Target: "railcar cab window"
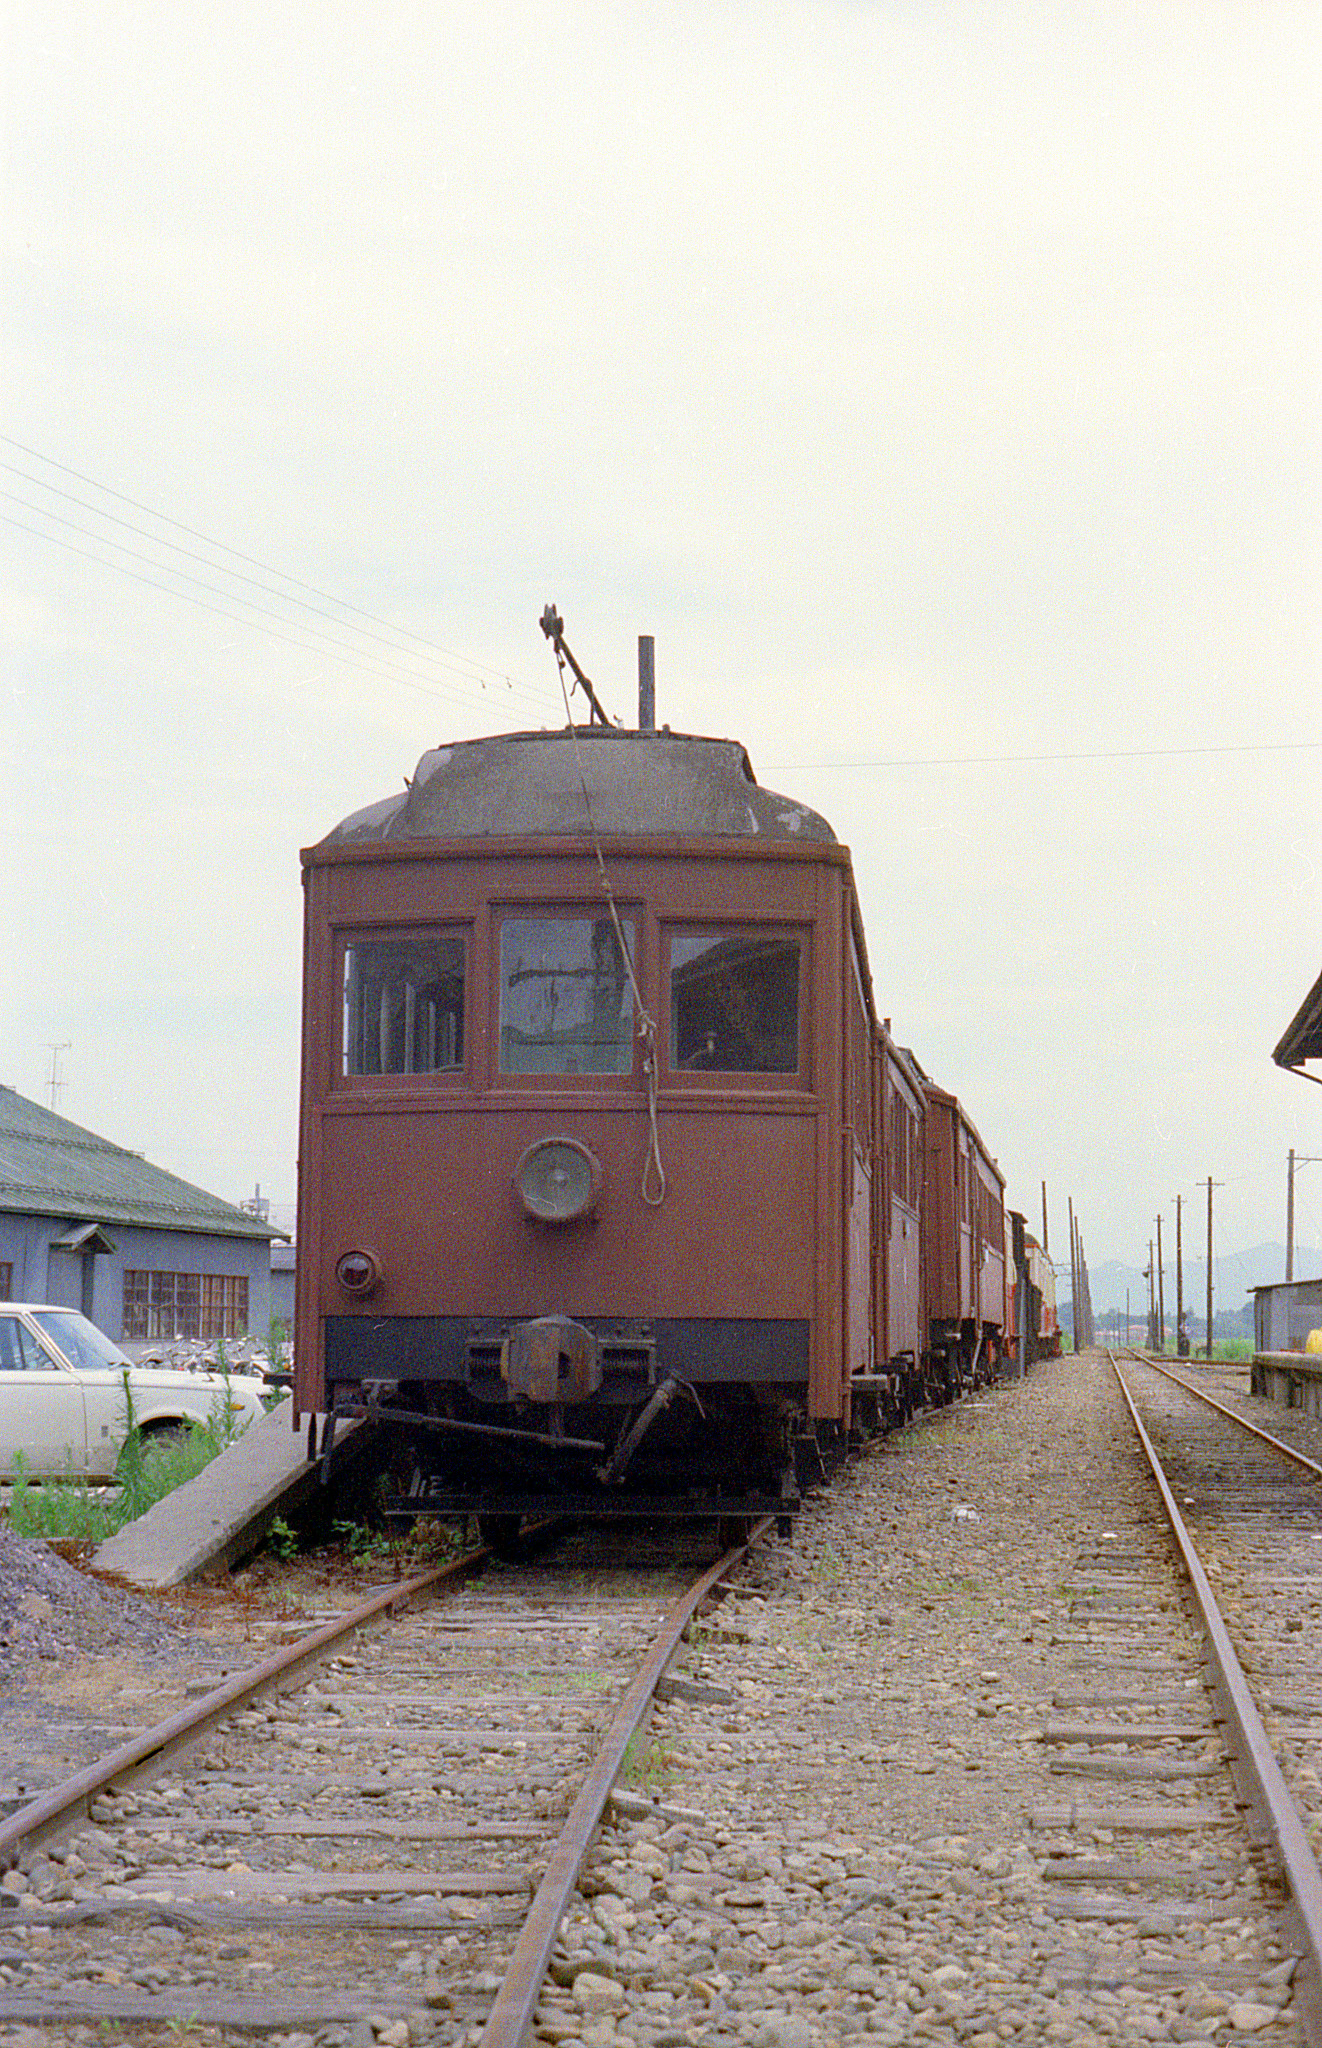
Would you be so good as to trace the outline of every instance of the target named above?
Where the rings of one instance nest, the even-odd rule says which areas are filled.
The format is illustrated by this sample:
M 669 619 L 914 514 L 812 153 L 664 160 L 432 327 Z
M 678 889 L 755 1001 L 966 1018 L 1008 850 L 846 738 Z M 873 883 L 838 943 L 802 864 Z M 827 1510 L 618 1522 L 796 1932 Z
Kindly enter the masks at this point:
M 609 912 L 591 914 L 506 915 L 500 930 L 500 1067 L 506 1075 L 628 1074 L 633 1068 L 633 998 L 626 958 Z M 636 960 L 634 919 L 621 916 L 620 925 L 630 956 Z
M 670 931 L 670 985 L 669 1058 L 672 1071 L 794 1075 L 801 1066 L 799 1017 L 802 943 L 798 936 L 780 931 L 688 929 Z
M 344 1027 L 343 1072 L 348 1077 L 427 1074 L 451 1071 L 463 1066 L 464 1046 L 465 940 L 461 933 L 435 931 L 391 934 L 347 941 L 344 952 Z

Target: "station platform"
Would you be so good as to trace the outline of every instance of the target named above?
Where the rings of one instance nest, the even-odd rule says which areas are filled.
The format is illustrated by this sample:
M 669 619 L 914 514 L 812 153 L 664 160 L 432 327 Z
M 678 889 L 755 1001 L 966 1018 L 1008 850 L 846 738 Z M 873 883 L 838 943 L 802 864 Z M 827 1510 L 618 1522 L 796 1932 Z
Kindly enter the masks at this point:
M 1291 1352 L 1263 1352 L 1254 1354 L 1250 1379 L 1250 1392 L 1286 1407 L 1299 1409 L 1310 1416 L 1322 1416 L 1322 1355 Z
M 224 1569 L 259 1548 L 275 1516 L 293 1514 L 309 1501 L 319 1483 L 319 1464 L 307 1457 L 307 1417 L 295 1432 L 288 1397 L 254 1423 L 195 1478 L 173 1492 L 99 1546 L 91 1560 L 91 1566 L 141 1590 L 158 1590 L 176 1586 L 207 1572 Z M 340 1425 L 336 1447 L 356 1425 Z M 318 1418 L 318 1442 L 323 1418 Z

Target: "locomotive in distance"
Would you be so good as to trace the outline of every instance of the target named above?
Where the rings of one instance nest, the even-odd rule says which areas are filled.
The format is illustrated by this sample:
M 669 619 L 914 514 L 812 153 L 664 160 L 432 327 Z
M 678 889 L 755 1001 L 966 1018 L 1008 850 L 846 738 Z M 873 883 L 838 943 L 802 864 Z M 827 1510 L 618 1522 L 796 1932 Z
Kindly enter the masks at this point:
M 492 736 L 426 752 L 403 793 L 350 816 L 304 854 L 305 968 L 294 1418 L 326 1412 L 325 1452 L 338 1415 L 368 1418 L 417 1511 L 476 1515 L 489 1536 L 508 1538 L 529 1514 L 785 1516 L 854 1440 L 993 1373 L 1012 1329 L 1003 1175 L 956 1096 L 935 1084 L 877 1015 L 850 855 L 821 815 L 758 784 L 738 742 L 599 725 Z

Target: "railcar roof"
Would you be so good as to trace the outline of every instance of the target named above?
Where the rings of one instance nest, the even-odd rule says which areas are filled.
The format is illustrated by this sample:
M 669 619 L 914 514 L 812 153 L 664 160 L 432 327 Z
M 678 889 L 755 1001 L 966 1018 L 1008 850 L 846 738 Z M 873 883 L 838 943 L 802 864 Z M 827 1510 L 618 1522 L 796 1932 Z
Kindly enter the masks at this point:
M 803 804 L 757 785 L 745 748 L 737 741 L 595 726 L 579 730 L 576 745 L 569 729 L 508 734 L 457 743 L 424 753 L 404 791 L 347 817 L 320 842 L 321 847 L 374 841 L 539 836 L 582 836 L 593 828 L 604 837 L 676 835 L 834 842 L 836 836 L 827 821 Z

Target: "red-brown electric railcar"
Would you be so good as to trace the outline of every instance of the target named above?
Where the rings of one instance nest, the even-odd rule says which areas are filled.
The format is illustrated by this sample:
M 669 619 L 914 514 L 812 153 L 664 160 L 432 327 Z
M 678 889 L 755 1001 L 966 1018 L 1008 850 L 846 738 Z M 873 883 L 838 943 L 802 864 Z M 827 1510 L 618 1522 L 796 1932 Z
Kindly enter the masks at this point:
M 350 817 L 305 855 L 306 933 L 296 1378 L 298 1411 L 357 1410 L 374 1388 L 376 1412 L 410 1416 L 434 1511 L 516 1515 L 550 1507 L 600 1513 L 627 1497 L 629 1511 L 746 1514 L 789 1503 L 845 1443 L 852 1421 L 891 1405 L 890 1356 L 916 1354 L 921 1088 L 916 1070 L 878 1031 L 849 856 L 820 816 L 759 786 L 738 743 L 595 727 L 475 740 L 425 754 L 405 794 Z
M 951 1395 L 970 1382 L 991 1376 L 1000 1357 L 1006 1305 L 1004 1176 L 957 1098 L 924 1077 L 926 1170 L 923 1211 L 924 1280 L 926 1293 L 926 1340 L 932 1372 Z

